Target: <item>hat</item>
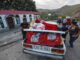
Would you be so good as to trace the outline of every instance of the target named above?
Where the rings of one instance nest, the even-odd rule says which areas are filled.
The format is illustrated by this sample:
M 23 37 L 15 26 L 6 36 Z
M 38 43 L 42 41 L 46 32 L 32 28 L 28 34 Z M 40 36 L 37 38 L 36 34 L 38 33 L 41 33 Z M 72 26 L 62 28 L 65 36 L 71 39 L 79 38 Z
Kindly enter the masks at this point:
M 40 23 L 41 22 L 40 19 L 36 19 L 35 22 L 36 23 Z

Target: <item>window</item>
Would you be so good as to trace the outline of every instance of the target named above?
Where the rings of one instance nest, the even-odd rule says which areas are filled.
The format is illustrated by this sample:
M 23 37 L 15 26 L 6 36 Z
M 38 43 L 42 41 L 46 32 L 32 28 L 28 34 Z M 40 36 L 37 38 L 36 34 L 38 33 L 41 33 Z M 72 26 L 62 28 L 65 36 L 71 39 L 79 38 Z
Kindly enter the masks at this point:
M 1 16 L 0 18 L 0 27 L 3 28 L 4 28 L 4 26 Z
M 36 20 L 36 15 L 34 15 L 34 19 Z
M 32 21 L 32 15 L 29 15 L 30 21 Z
M 36 15 L 36 18 L 40 18 L 39 15 Z
M 16 15 L 16 23 L 19 24 L 20 24 L 20 20 L 19 15 Z
M 36 15 L 36 19 L 38 19 L 38 15 Z
M 26 22 L 27 22 L 26 15 L 23 15 L 23 21 Z

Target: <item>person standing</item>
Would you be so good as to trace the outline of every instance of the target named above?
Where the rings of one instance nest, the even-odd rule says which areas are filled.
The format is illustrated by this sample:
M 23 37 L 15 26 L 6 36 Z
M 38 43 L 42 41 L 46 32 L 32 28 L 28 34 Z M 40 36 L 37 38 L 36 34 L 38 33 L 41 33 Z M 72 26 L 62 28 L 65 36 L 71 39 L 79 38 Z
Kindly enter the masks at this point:
M 67 19 L 63 19 L 62 22 L 62 24 L 66 24 L 67 23 Z
M 57 23 L 60 25 L 62 22 L 62 17 L 58 17 Z
M 23 40 L 26 39 L 26 31 L 24 31 L 24 29 L 28 29 L 29 27 L 29 23 L 24 20 L 23 19 L 23 23 L 21 23 L 21 31 L 23 36 Z
M 63 39 L 64 37 L 64 42 L 66 42 L 66 37 L 68 28 L 67 28 L 65 23 L 63 23 L 61 28 L 60 29 L 60 30 L 65 32 L 65 34 L 62 34 Z
M 80 30 L 80 22 L 77 23 L 77 24 Z
M 74 46 L 73 43 L 76 41 L 80 33 L 80 31 L 77 25 L 77 22 L 72 21 L 71 26 L 69 30 L 70 38 L 69 43 L 71 48 L 75 47 Z

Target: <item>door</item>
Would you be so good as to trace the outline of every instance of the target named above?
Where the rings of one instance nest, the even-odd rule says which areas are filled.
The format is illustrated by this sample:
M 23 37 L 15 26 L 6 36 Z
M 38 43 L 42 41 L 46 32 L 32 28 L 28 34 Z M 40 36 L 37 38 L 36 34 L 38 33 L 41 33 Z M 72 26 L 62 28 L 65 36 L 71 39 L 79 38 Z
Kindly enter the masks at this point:
M 12 17 L 8 17 L 6 18 L 9 29 L 10 29 L 14 28 L 14 22 Z
M 0 28 L 4 28 L 4 26 L 1 16 L 0 19 Z

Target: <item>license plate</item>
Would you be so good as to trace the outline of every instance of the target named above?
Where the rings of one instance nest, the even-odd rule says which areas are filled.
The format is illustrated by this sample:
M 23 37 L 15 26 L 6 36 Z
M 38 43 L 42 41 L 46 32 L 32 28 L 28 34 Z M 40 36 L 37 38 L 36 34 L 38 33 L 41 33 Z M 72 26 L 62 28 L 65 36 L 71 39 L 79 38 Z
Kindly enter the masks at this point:
M 33 49 L 40 51 L 49 51 L 47 52 L 51 51 L 51 48 L 47 46 L 43 46 L 37 45 L 33 45 Z

